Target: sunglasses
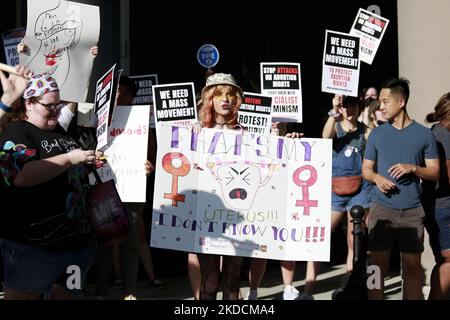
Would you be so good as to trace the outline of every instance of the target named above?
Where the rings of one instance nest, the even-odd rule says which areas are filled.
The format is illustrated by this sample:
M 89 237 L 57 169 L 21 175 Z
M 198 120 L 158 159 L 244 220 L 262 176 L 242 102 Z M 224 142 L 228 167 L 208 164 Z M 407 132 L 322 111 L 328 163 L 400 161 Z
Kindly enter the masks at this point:
M 61 102 L 55 103 L 50 103 L 46 104 L 35 100 L 34 102 L 39 104 L 46 108 L 49 111 L 58 111 L 64 108 L 65 104 Z

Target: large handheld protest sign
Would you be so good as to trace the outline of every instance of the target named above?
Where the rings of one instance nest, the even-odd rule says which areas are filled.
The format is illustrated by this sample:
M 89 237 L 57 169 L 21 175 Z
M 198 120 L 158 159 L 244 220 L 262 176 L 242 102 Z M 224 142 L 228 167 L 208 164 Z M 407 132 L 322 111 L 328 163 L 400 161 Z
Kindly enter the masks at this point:
M 86 102 L 89 84 L 89 80 L 93 65 L 94 57 L 90 52 L 90 48 L 98 44 L 100 25 L 99 7 L 63 0 L 27 0 L 27 29 L 24 41 L 29 50 L 19 56 L 21 64 L 29 68 L 35 73 L 46 73 L 51 75 L 57 80 L 62 100 L 74 102 Z
M 17 50 L 18 45 L 23 39 L 25 35 L 26 29 L 24 28 L 16 28 L 16 29 L 5 31 L 2 35 L 4 49 L 5 51 L 6 63 L 11 66 L 15 66 L 20 63 L 19 58 L 19 54 Z
M 369 11 L 360 8 L 357 14 L 350 32 L 351 35 L 360 37 L 361 44 L 360 53 L 360 60 L 371 65 L 379 47 L 381 41 L 389 23 L 389 20 Z
M 302 101 L 301 78 L 301 71 L 299 63 L 260 63 L 261 81 L 261 94 L 273 97 L 272 98 L 272 115 L 273 121 L 286 122 L 302 122 L 302 111 L 303 105 Z
M 330 251 L 331 172 L 332 158 L 332 141 L 328 139 L 291 139 L 270 135 L 261 135 L 238 130 L 202 129 L 199 134 L 192 128 L 163 123 L 160 127 L 161 132 L 158 136 L 158 151 L 156 165 L 156 180 L 158 184 L 154 194 L 151 239 L 151 246 L 182 251 L 300 261 L 329 261 Z
M 96 122 L 97 150 L 103 149 L 108 143 L 108 127 L 111 123 L 113 118 L 115 106 L 115 99 L 118 83 L 122 69 L 115 71 L 116 64 L 108 70 L 96 83 L 96 90 L 94 107 L 97 120 Z
M 323 61 L 322 84 L 322 91 L 326 92 L 351 96 L 358 96 L 359 75 L 360 63 L 359 59 L 360 45 L 360 38 L 351 35 L 334 31 L 326 30 L 324 50 Z
M 107 162 L 105 166 L 97 170 L 103 181 L 114 179 L 120 197 L 123 202 L 146 202 L 146 177 L 144 164 L 147 158 L 148 139 L 149 125 L 148 126 L 149 119 L 150 105 L 142 105 L 140 106 L 118 106 L 115 111 L 113 120 L 111 124 L 108 128 L 108 138 L 109 144 L 104 150 L 104 154 L 107 158 Z
M 148 105 L 153 106 L 153 96 L 152 86 L 158 84 L 158 78 L 157 74 L 147 74 L 149 75 L 131 76 L 128 77 L 133 80 L 137 89 L 136 95 L 133 100 L 133 105 Z M 153 110 L 152 106 L 150 109 L 150 127 L 155 129 L 155 122 Z
M 158 85 L 152 87 L 153 92 L 154 110 L 155 121 L 157 133 L 158 135 L 158 123 L 174 123 L 188 125 L 197 122 L 197 111 L 195 95 L 194 83 L 189 83 L 182 83 Z
M 244 98 L 242 103 L 238 111 L 238 123 L 242 125 L 248 132 L 253 133 L 266 134 L 270 134 L 272 119 L 271 112 L 272 114 L 272 97 L 266 96 L 259 94 L 254 93 L 244 92 Z

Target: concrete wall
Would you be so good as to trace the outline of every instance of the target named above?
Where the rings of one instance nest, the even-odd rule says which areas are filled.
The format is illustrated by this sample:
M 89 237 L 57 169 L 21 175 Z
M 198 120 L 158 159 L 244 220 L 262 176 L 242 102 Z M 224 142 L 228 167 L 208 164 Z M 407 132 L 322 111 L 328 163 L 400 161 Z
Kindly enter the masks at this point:
M 399 75 L 405 77 L 411 81 L 411 94 L 408 109 L 410 116 L 418 122 L 430 126 L 424 121 L 427 114 L 433 111 L 436 103 L 443 94 L 450 91 L 450 0 L 398 0 L 398 28 L 399 50 Z M 426 285 L 423 289 L 426 298 L 428 296 L 430 275 L 434 264 L 434 258 L 428 243 L 428 234 L 425 238 L 425 250 L 422 256 L 422 265 L 425 271 Z
M 443 94 L 450 91 L 450 0 L 398 0 L 398 27 L 399 49 L 399 75 L 405 77 L 411 81 L 411 94 L 408 109 L 410 116 L 420 123 L 425 124 L 424 120 L 426 115 L 433 110 L 436 103 Z

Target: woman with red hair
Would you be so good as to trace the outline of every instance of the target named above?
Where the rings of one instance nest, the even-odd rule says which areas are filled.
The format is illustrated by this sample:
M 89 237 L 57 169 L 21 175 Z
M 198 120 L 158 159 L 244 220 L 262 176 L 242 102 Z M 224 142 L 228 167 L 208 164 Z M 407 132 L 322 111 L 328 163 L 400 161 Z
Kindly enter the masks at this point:
M 206 128 L 231 129 L 237 129 L 242 128 L 237 122 L 238 111 L 243 99 L 243 93 L 241 88 L 237 84 L 233 76 L 229 74 L 218 73 L 212 75 L 207 79 L 206 84 L 202 91 L 201 96 L 199 116 L 200 120 L 200 126 Z M 219 284 L 219 278 L 220 270 L 223 270 L 223 300 L 235 300 L 239 299 L 239 280 L 240 270 L 243 258 L 238 256 L 223 256 L 212 254 L 197 254 L 200 270 L 200 292 L 199 296 L 200 300 L 215 300 L 217 297 L 217 291 Z M 195 287 L 194 270 L 190 270 L 191 277 L 193 288 Z M 189 256 L 189 264 L 195 259 L 195 254 L 190 253 Z M 220 264 L 222 256 L 222 268 Z

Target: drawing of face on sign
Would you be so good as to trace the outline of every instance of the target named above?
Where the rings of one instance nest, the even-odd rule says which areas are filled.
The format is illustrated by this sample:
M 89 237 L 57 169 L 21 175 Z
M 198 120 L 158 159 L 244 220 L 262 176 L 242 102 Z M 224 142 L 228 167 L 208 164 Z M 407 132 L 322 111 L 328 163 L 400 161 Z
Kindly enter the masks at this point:
M 82 22 L 80 16 L 80 11 L 78 7 L 74 5 L 69 5 L 64 11 L 59 2 L 57 7 L 45 12 L 41 13 L 38 17 L 35 24 L 35 38 L 41 42 L 40 48 L 37 57 L 45 60 L 45 65 L 48 69 L 46 73 L 54 76 L 62 89 L 70 71 L 70 61 L 69 52 L 76 47 L 80 38 L 82 27 Z
M 222 196 L 225 201 L 231 208 L 239 210 L 249 210 L 252 206 L 258 190 L 270 181 L 273 173 L 278 169 L 278 165 L 271 159 L 262 157 L 258 159 L 259 163 L 246 161 L 236 161 L 236 159 L 231 160 L 226 154 L 212 154 L 209 158 L 206 164 L 216 181 L 220 183 L 222 192 Z

